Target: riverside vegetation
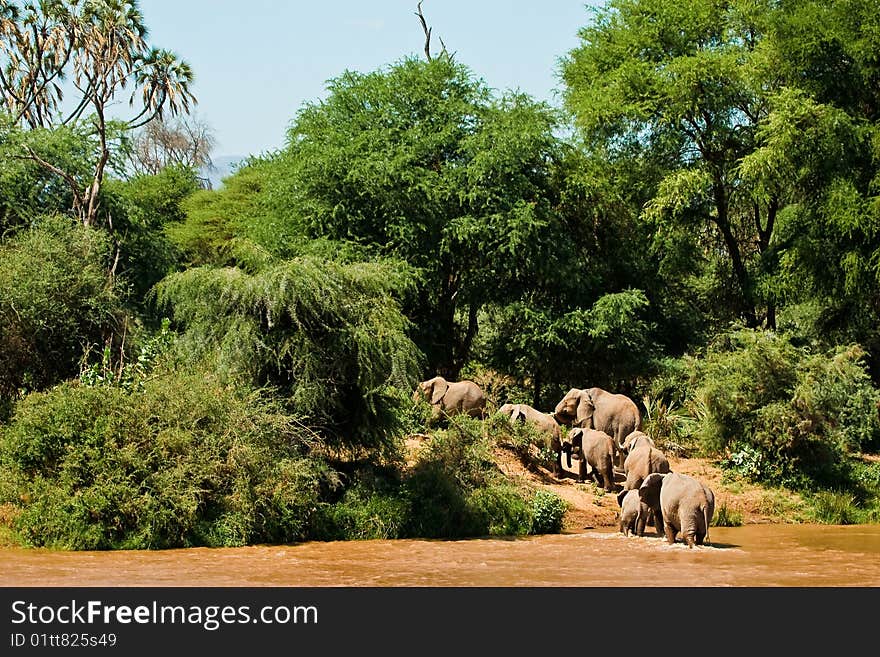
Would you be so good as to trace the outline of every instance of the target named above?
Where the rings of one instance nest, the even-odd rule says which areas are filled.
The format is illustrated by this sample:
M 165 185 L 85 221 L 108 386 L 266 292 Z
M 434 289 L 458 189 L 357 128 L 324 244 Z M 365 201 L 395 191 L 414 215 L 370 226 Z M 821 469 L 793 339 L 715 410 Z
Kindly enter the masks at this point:
M 328 83 L 326 98 L 301 107 L 278 151 L 248 158 L 218 191 L 200 188 L 206 142 L 193 143 L 192 155 L 129 166 L 141 140 L 173 132 L 192 101 L 188 66 L 142 41 L 146 20 L 133 0 L 43 3 L 0 1 L 0 234 L 0 521 L 5 542 L 68 549 L 158 548 L 374 538 L 516 535 L 562 531 L 568 508 L 563 498 L 532 480 L 507 476 L 498 463 L 504 452 L 540 469 L 555 458 L 529 426 L 512 426 L 494 411 L 507 401 L 549 410 L 572 387 L 599 386 L 639 401 L 646 430 L 672 459 L 698 458 L 720 469 L 730 492 L 756 486 L 786 501 L 772 519 L 847 524 L 880 521 L 880 82 L 878 14 L 873 0 L 730 1 L 612 0 L 584 20 L 579 45 L 560 61 L 564 106 L 557 109 L 519 92 L 496 92 L 446 50 L 424 59 L 408 56 L 372 72 L 343 71 Z M 436 374 L 477 380 L 489 396 L 487 419 L 459 417 L 431 427 L 427 405 L 411 401 L 416 382 Z M 79 112 L 65 116 L 51 81 L 90 65 L 109 77 L 84 92 Z M 140 89 L 145 106 L 126 120 L 107 121 L 103 111 L 124 78 Z M 744 519 L 733 506 L 721 505 L 714 522 L 735 525 Z

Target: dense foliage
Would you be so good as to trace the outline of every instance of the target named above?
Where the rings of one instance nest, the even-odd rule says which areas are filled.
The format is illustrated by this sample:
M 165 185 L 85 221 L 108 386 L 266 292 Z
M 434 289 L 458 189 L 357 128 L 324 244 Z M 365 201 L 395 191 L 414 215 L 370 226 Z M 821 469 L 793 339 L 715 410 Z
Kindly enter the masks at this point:
M 865 367 L 865 353 L 858 345 L 840 346 L 828 352 L 797 346 L 784 336 L 769 332 L 742 329 L 716 337 L 700 358 L 687 358 L 678 373 L 683 384 L 676 392 L 681 406 L 697 419 L 690 426 L 698 451 L 710 455 L 724 455 L 723 465 L 757 481 L 803 488 L 840 485 L 846 482 L 851 468 L 850 457 L 865 452 L 876 452 L 880 444 L 880 392 L 872 383 Z
M 158 302 L 171 308 L 174 318 L 183 331 L 180 348 L 194 363 L 208 358 L 211 366 L 234 382 L 274 387 L 290 408 L 322 427 L 326 440 L 353 450 L 382 447 L 391 450 L 398 416 L 419 366 L 419 353 L 406 334 L 407 323 L 394 296 L 406 282 L 405 275 L 390 263 L 343 264 L 309 258 L 278 261 L 252 245 L 245 255 L 251 267 L 195 267 L 168 277 L 157 287 Z
M 23 230 L 0 242 L 0 402 L 13 400 L 23 393 L 44 388 L 76 375 L 85 352 L 113 343 L 114 336 L 122 334 L 127 319 L 122 309 L 120 285 L 106 274 L 110 256 L 110 245 L 106 235 L 83 227 L 64 217 L 48 217 L 33 228 Z
M 568 388 L 597 386 L 632 396 L 642 407 L 646 428 L 670 454 L 715 458 L 731 475 L 801 491 L 823 521 L 857 522 L 880 518 L 880 470 L 863 456 L 880 451 L 880 21 L 875 0 L 612 0 L 584 17 L 579 44 L 559 60 L 564 104 L 560 109 L 513 91 L 497 92 L 455 56 L 405 57 L 371 72 L 343 71 L 328 82 L 326 96 L 299 108 L 278 151 L 248 158 L 217 190 L 200 189 L 199 173 L 174 153 L 133 164 L 144 142 L 130 139 L 136 129 L 169 114 L 189 108 L 192 71 L 167 51 L 146 50 L 144 18 L 134 0 L 34 3 L 0 2 L 0 333 L 0 502 L 25 543 L 75 548 L 142 547 L 381 537 L 512 535 L 560 530 L 565 502 L 505 478 L 493 464 L 493 448 L 531 455 L 535 436 L 492 417 L 432 427 L 410 397 L 418 380 L 437 374 L 478 379 L 488 392 L 490 410 L 509 400 L 551 410 Z M 71 116 L 64 116 L 53 81 L 91 66 L 107 75 L 91 76 Z M 103 115 L 125 80 L 139 92 L 133 118 L 112 122 Z M 199 162 L 209 157 L 210 133 L 190 143 Z M 404 450 L 407 434 L 423 441 L 418 456 Z
M 0 439 L 3 498 L 24 500 L 14 525 L 27 544 L 69 549 L 160 548 L 199 545 L 242 545 L 257 542 L 285 542 L 303 539 L 322 487 L 330 484 L 324 465 L 304 455 L 311 434 L 273 402 L 245 389 L 231 389 L 203 372 L 155 371 L 140 388 L 67 382 L 45 393 L 34 393 L 18 406 L 15 417 Z

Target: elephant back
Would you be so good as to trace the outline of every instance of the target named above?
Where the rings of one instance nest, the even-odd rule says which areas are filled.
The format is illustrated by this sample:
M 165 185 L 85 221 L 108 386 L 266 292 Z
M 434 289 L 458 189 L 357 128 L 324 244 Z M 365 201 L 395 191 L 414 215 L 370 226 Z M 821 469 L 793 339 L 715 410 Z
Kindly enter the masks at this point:
M 648 464 L 648 474 L 653 473 L 659 473 L 663 474 L 668 473 L 671 471 L 668 460 L 664 453 L 655 447 L 647 445 L 641 448 L 647 450 L 648 454 L 647 462 Z

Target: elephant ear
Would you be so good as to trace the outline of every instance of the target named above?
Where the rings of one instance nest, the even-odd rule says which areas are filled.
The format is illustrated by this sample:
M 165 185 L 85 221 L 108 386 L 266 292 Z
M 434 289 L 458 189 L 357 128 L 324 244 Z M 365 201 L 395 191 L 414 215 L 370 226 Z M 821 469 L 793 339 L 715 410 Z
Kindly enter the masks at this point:
M 626 489 L 620 491 L 617 495 L 617 500 L 620 507 L 622 508 L 624 499 L 628 493 L 630 491 Z
M 513 413 L 512 418 L 515 421 L 519 420 L 524 421 L 526 420 L 526 415 L 522 408 L 521 404 L 517 404 Z
M 567 438 L 569 444 L 573 447 L 582 447 L 583 437 L 583 429 L 579 428 L 574 428 L 569 431 Z
M 639 494 L 641 501 L 645 502 L 650 508 L 659 508 L 660 502 L 660 493 L 663 480 L 666 474 L 652 473 L 647 476 L 643 481 L 639 489 Z
M 432 387 L 431 404 L 438 404 L 447 392 L 449 385 L 445 379 L 441 377 L 437 377 L 433 380 Z
M 582 391 L 579 397 L 576 413 L 576 425 L 590 428 L 594 407 L 591 397 L 586 391 Z
M 626 436 L 621 446 L 623 450 L 628 452 L 631 448 L 634 441 L 635 436 L 636 432 L 634 431 Z

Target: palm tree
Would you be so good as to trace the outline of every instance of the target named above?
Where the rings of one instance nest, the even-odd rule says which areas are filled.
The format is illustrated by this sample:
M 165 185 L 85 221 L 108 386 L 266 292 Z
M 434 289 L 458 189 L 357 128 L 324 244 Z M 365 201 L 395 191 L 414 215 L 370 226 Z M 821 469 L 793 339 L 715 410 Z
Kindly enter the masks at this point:
M 166 105 L 172 117 L 182 112 L 188 114 L 192 105 L 196 104 L 197 100 L 190 91 L 190 86 L 195 78 L 190 66 L 168 50 L 154 48 L 140 57 L 138 64 L 134 72 L 135 86 L 141 90 L 143 107 L 140 113 L 128 122 L 131 128 L 138 128 L 156 118 L 162 119 Z M 130 104 L 134 104 L 135 91 L 130 100 Z
M 98 145 L 95 167 L 88 184 L 63 171 L 26 146 L 25 156 L 66 179 L 73 192 L 73 210 L 85 225 L 94 225 L 97 219 L 99 194 L 111 152 L 108 129 L 133 130 L 163 116 L 166 109 L 173 116 L 188 112 L 197 101 L 190 90 L 194 75 L 189 65 L 170 51 L 147 47 L 147 30 L 137 0 L 36 0 L 19 5 L 9 0 L 0 0 L 0 99 L 16 122 L 31 128 L 65 124 L 86 119 L 90 120 Z M 135 87 L 129 100 L 132 106 L 139 93 L 144 106 L 132 119 L 114 122 L 107 116 L 111 104 L 128 85 Z M 72 67 L 71 84 L 79 93 L 78 102 L 64 116 L 60 112 L 62 93 L 59 83 Z

